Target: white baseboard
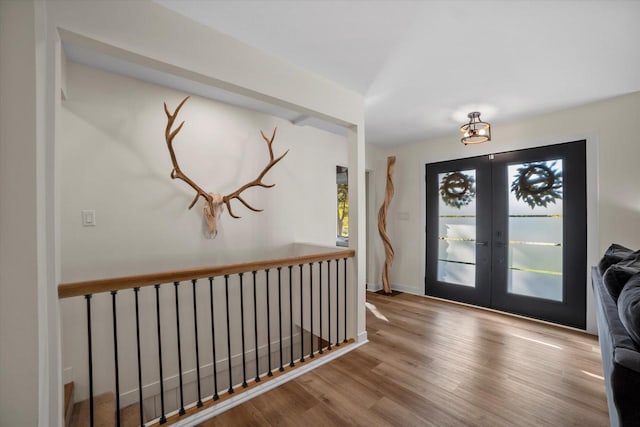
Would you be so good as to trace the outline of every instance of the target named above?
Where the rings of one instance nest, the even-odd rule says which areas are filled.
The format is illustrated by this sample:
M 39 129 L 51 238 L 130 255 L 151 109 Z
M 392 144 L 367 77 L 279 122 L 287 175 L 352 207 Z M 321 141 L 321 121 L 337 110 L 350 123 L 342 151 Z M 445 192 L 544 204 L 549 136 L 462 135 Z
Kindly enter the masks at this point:
M 121 407 L 124 407 L 134 403 L 138 402 L 138 388 L 137 388 L 120 393 Z M 143 393 L 146 399 L 160 394 L 160 386 L 159 381 L 156 381 L 142 385 Z M 179 388 L 179 376 L 177 375 L 165 376 L 163 386 L 166 392 Z M 196 381 L 196 368 L 184 371 L 182 376 L 183 384 L 187 385 Z M 201 378 L 213 377 L 213 363 L 208 363 L 200 365 L 200 372 Z M 226 373 L 228 369 L 228 358 L 217 359 L 216 366 L 218 375 L 222 375 Z M 232 369 L 238 368 L 242 366 L 242 352 L 231 356 Z M 245 355 L 245 359 L 247 364 L 255 360 L 255 353 L 254 349 L 248 349 Z M 258 347 L 258 352 L 261 359 L 267 356 L 267 343 Z M 278 342 L 276 341 L 271 344 L 274 361 L 277 354 Z M 290 337 L 283 337 L 283 349 L 289 349 Z M 296 342 L 300 332 L 294 333 L 294 343 Z
M 71 367 L 67 367 L 63 369 L 63 384 L 66 384 L 73 381 L 73 368 Z
M 209 419 L 257 396 L 275 388 L 335 359 L 365 344 L 366 340 L 362 342 L 359 341 L 339 350 L 332 350 L 331 354 L 324 356 L 319 359 L 307 362 L 302 366 L 290 372 L 277 377 L 265 383 L 256 386 L 209 408 L 195 414 L 186 419 L 177 422 L 173 426 L 182 427 L 195 426 Z M 167 417 L 171 415 L 167 413 Z

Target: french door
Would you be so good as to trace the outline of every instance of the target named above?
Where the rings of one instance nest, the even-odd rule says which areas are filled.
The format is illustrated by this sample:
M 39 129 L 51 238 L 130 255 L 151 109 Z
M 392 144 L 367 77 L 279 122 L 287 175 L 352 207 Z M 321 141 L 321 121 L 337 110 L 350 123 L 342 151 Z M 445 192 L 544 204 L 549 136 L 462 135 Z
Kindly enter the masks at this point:
M 585 140 L 563 144 L 430 164 L 426 165 L 426 294 L 514 313 L 583 329 L 586 325 L 586 164 Z

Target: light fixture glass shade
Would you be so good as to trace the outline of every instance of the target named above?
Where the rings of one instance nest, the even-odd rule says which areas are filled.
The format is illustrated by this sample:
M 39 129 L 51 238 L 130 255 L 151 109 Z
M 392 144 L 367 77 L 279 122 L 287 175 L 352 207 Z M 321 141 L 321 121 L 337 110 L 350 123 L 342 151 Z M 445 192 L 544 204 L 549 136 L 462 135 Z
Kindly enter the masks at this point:
M 461 141 L 464 145 L 484 143 L 491 140 L 491 131 L 490 124 L 480 120 L 480 112 L 472 112 L 468 114 L 469 122 L 462 125 L 460 129 L 463 134 Z

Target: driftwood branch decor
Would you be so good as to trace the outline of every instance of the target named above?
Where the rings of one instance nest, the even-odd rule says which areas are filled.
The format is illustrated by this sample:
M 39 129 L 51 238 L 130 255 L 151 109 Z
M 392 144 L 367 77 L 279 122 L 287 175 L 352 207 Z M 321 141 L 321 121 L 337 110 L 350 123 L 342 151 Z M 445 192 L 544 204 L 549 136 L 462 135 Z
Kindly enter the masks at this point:
M 383 289 L 386 294 L 391 294 L 392 292 L 389 280 L 389 272 L 394 255 L 394 251 L 386 231 L 387 219 L 387 212 L 392 198 L 394 194 L 393 175 L 395 167 L 396 157 L 390 155 L 387 159 L 387 165 L 386 186 L 384 202 L 379 211 L 378 218 L 378 230 L 381 237 L 382 238 L 385 251 L 385 263 L 383 268 L 382 279 Z
M 264 184 L 262 180 L 272 167 L 285 157 L 289 150 L 286 151 L 276 159 L 274 155 L 272 145 L 276 135 L 277 128 L 275 128 L 270 139 L 260 130 L 261 135 L 267 145 L 270 159 L 269 163 L 255 179 L 243 185 L 233 192 L 223 196 L 218 193 L 209 193 L 205 191 L 186 175 L 181 171 L 173 146 L 173 140 L 182 128 L 184 121 L 173 131 L 172 128 L 175 120 L 181 108 L 189 98 L 187 95 L 180 103 L 172 115 L 164 102 L 164 108 L 167 118 L 167 123 L 165 131 L 165 137 L 167 145 L 171 158 L 173 168 L 170 175 L 172 179 L 179 179 L 185 182 L 195 190 L 196 194 L 189 207 L 190 210 L 201 196 L 205 201 L 204 213 L 210 238 L 217 236 L 217 225 L 216 221 L 223 209 L 223 204 L 226 205 L 229 215 L 234 218 L 241 218 L 232 211 L 230 202 L 235 199 L 254 212 L 261 212 L 262 210 L 253 207 L 241 197 L 241 193 L 249 188 L 254 187 L 272 188 L 276 184 Z

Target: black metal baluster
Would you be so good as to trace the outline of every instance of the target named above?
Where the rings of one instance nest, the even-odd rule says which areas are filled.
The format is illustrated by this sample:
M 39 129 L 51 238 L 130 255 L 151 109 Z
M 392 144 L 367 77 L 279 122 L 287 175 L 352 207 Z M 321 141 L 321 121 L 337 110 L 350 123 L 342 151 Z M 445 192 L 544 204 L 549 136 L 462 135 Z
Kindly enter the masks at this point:
M 289 272 L 289 293 L 290 329 L 290 362 L 289 366 L 294 368 L 295 364 L 294 361 L 293 338 L 293 305 L 292 282 L 292 271 L 293 265 L 288 266 Z
M 280 365 L 279 370 L 280 372 L 284 371 L 283 362 L 282 336 L 282 311 L 281 307 L 282 303 L 282 295 L 281 272 L 281 267 L 277 267 L 278 275 L 278 307 L 279 329 L 279 343 Z
M 311 262 L 309 263 L 310 293 L 310 347 L 310 351 L 309 358 L 315 358 L 314 352 L 313 337 L 314 336 L 313 329 L 313 263 Z
M 346 343 L 348 342 L 347 337 L 347 259 L 346 256 L 343 260 L 344 264 L 344 338 L 343 342 Z
M 271 351 L 271 338 L 270 315 L 270 302 L 269 273 L 269 269 L 265 269 L 266 277 L 266 297 L 267 319 L 267 338 L 268 360 L 268 371 L 267 375 L 272 378 L 273 374 L 271 368 L 272 368 Z
M 328 315 L 327 313 L 328 329 L 328 350 L 332 350 L 331 341 L 331 294 L 330 290 L 331 286 L 331 270 L 330 266 L 331 260 L 327 260 L 327 307 Z
M 259 345 L 258 334 L 257 311 L 257 304 L 256 281 L 256 277 L 257 271 L 252 271 L 253 279 L 253 297 L 254 319 L 254 327 L 255 349 L 255 355 L 256 373 L 255 382 L 261 382 L 260 376 L 259 365 Z
M 216 344 L 215 334 L 214 317 L 213 287 L 213 277 L 209 277 L 210 291 L 210 305 L 211 321 L 212 349 L 213 367 L 214 389 L 212 399 L 215 401 L 219 399 L 218 391 L 217 372 Z
M 181 348 L 180 330 L 179 311 L 179 301 L 178 290 L 179 282 L 174 282 L 175 297 L 176 315 L 177 339 L 178 361 L 178 365 L 180 400 L 180 404 L 179 415 L 181 416 L 185 414 L 184 403 L 184 399 L 183 380 L 182 371 Z
M 141 354 L 140 335 L 139 310 L 139 300 L 138 295 L 140 287 L 134 288 L 135 302 L 136 324 L 136 332 L 137 354 L 138 380 L 138 387 L 139 409 L 139 423 L 141 426 L 144 424 L 143 413 L 143 405 L 142 382 Z
M 197 279 L 192 279 L 192 290 L 194 317 L 194 326 L 195 342 L 196 364 L 197 386 L 197 394 L 198 396 L 197 407 L 201 407 L 203 405 L 201 397 L 201 388 L 200 369 L 199 356 L 198 333 L 197 311 L 196 294 L 196 287 Z
M 242 387 L 244 388 L 248 387 L 246 379 L 246 361 L 245 344 L 244 321 L 244 309 L 243 286 L 243 272 L 239 273 L 240 285 L 240 302 L 241 324 L 241 330 L 242 352 L 242 364 L 243 380 Z
M 113 290 L 115 291 L 111 291 L 112 301 L 112 319 L 113 327 L 114 349 L 115 382 L 116 411 L 116 426 L 120 427 L 121 424 L 120 409 L 119 377 L 118 351 L 117 328 L 117 320 L 116 299 L 117 291 Z
M 299 264 L 300 284 L 300 342 L 301 346 L 300 353 L 301 357 L 300 358 L 300 362 L 305 362 L 304 355 L 304 340 L 303 317 L 303 264 Z
M 160 425 L 166 423 L 165 411 L 164 398 L 164 381 L 163 377 L 162 354 L 161 334 L 160 315 L 159 290 L 160 284 L 154 285 L 156 293 L 157 332 L 158 342 L 159 367 L 160 383 L 161 412 L 161 416 L 159 421 Z
M 89 395 L 90 417 L 90 426 L 93 427 L 94 425 L 94 408 L 93 385 L 93 373 L 92 350 L 92 340 L 91 317 L 91 306 L 90 302 L 92 297 L 91 293 L 85 296 L 87 304 L 87 314 L 88 336 L 88 357 L 89 379 Z
M 339 312 L 340 314 L 339 305 L 339 259 L 336 259 L 336 341 L 335 346 L 340 346 L 339 335 L 340 328 L 339 327 Z
M 322 265 L 323 261 L 319 261 L 319 326 L 319 354 L 323 354 L 323 338 L 322 305 Z
M 230 323 L 229 306 L 228 285 L 228 281 L 229 275 L 225 273 L 225 289 L 226 311 L 227 337 L 228 363 L 228 367 L 229 375 L 228 373 L 229 381 L 229 386 L 228 393 L 230 394 L 234 393 L 232 378 L 231 344 L 230 339 Z

